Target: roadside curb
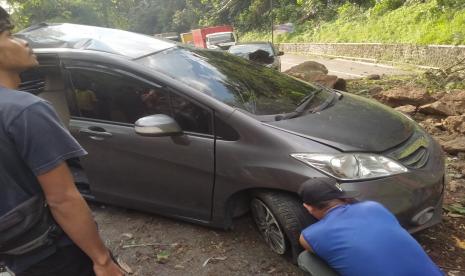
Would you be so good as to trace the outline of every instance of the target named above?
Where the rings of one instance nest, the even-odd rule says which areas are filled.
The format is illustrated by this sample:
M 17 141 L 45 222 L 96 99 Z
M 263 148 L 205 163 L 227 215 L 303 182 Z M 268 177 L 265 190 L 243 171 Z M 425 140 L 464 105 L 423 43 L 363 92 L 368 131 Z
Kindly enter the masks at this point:
M 341 59 L 361 62 L 364 63 L 368 63 L 376 65 L 387 65 L 398 68 L 400 67 L 407 68 L 407 70 L 413 70 L 413 71 L 421 69 L 420 71 L 431 69 L 439 69 L 439 67 L 433 67 L 429 66 L 417 65 L 409 63 L 402 62 L 398 62 L 386 60 L 382 60 L 366 58 L 354 57 L 339 55 L 322 54 L 318 54 L 303 52 L 296 52 L 286 51 L 285 54 L 292 54 L 304 56 L 315 57 L 324 57 L 334 59 L 338 58 Z

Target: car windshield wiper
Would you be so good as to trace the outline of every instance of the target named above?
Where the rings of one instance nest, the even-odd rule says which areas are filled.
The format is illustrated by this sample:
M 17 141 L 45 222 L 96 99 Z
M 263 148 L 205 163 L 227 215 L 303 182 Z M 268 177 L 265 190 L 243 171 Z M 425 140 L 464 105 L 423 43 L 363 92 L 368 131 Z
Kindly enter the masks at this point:
M 290 119 L 295 118 L 300 116 L 307 111 L 307 108 L 312 101 L 315 96 L 320 93 L 324 90 L 323 88 L 319 88 L 312 93 L 304 97 L 298 104 L 297 108 L 292 112 L 286 115 L 279 118 L 279 120 Z
M 317 112 L 321 111 L 334 104 L 336 99 L 340 99 L 342 95 L 342 94 L 339 93 L 335 91 L 332 91 L 332 93 L 330 97 L 325 100 L 322 104 L 316 107 L 311 111 L 313 112 Z

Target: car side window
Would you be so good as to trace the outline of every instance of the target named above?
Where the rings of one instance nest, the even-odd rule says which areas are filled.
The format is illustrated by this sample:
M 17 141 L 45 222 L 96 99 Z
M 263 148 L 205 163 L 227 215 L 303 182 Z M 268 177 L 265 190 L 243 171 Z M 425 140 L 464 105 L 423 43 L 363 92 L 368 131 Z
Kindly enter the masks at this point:
M 140 81 L 136 80 L 120 75 L 112 74 L 96 71 L 78 69 L 74 69 L 69 71 L 76 103 L 78 108 L 77 113 L 71 115 L 85 118 L 132 124 L 137 120 L 145 116 L 156 114 L 162 114 L 171 115 L 168 94 L 164 89 L 152 87 Z
M 205 134 L 213 134 L 212 120 L 212 116 L 210 111 L 175 93 L 171 93 L 171 103 L 172 107 L 173 117 L 180 126 L 183 131 L 193 132 Z
M 83 118 L 133 124 L 141 117 L 157 114 L 164 114 L 173 117 L 179 125 L 183 131 L 205 134 L 213 134 L 213 130 L 212 115 L 210 111 L 196 104 L 192 101 L 168 89 L 148 85 L 142 82 L 122 75 L 97 71 L 81 69 L 71 69 L 69 72 L 76 104 L 78 108 L 70 115 Z

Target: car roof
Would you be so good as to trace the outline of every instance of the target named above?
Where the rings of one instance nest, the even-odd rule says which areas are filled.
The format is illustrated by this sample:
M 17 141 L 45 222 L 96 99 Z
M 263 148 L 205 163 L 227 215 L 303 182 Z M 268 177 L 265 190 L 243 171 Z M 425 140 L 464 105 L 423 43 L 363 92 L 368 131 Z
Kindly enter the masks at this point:
M 236 43 L 236 45 L 246 45 L 253 44 L 251 45 L 256 44 L 272 44 L 271 42 L 263 41 L 259 41 L 257 42 L 244 42 Z
M 176 46 L 176 43 L 141 34 L 115 29 L 92 26 L 64 23 L 54 24 L 43 23 L 29 27 L 15 34 L 14 36 L 27 40 L 31 47 L 35 49 L 42 48 L 56 48 L 97 51 L 115 54 L 127 57 L 131 59 L 136 59 L 152 53 L 159 52 Z

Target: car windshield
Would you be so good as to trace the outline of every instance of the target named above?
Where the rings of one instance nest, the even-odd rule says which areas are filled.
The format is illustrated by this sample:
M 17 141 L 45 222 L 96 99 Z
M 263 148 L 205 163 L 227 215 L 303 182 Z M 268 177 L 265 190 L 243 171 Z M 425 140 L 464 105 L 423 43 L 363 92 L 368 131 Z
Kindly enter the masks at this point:
M 251 53 L 255 52 L 258 50 L 262 50 L 268 52 L 269 56 L 274 56 L 273 50 L 269 44 L 241 44 L 243 45 L 238 45 L 232 46 L 229 48 L 229 52 L 236 55 L 242 56 Z
M 232 33 L 225 33 L 221 34 L 216 34 L 208 35 L 207 39 L 210 43 L 214 44 L 217 43 L 234 42 L 234 37 Z
M 244 59 L 222 52 L 192 48 L 176 47 L 136 60 L 141 64 L 176 79 L 233 107 L 239 108 L 256 115 L 268 115 L 289 113 L 294 111 L 305 97 L 315 94 L 310 102 L 306 104 L 308 110 L 324 103 L 332 93 L 328 90 L 316 93 L 320 88 L 265 67 L 254 64 Z

